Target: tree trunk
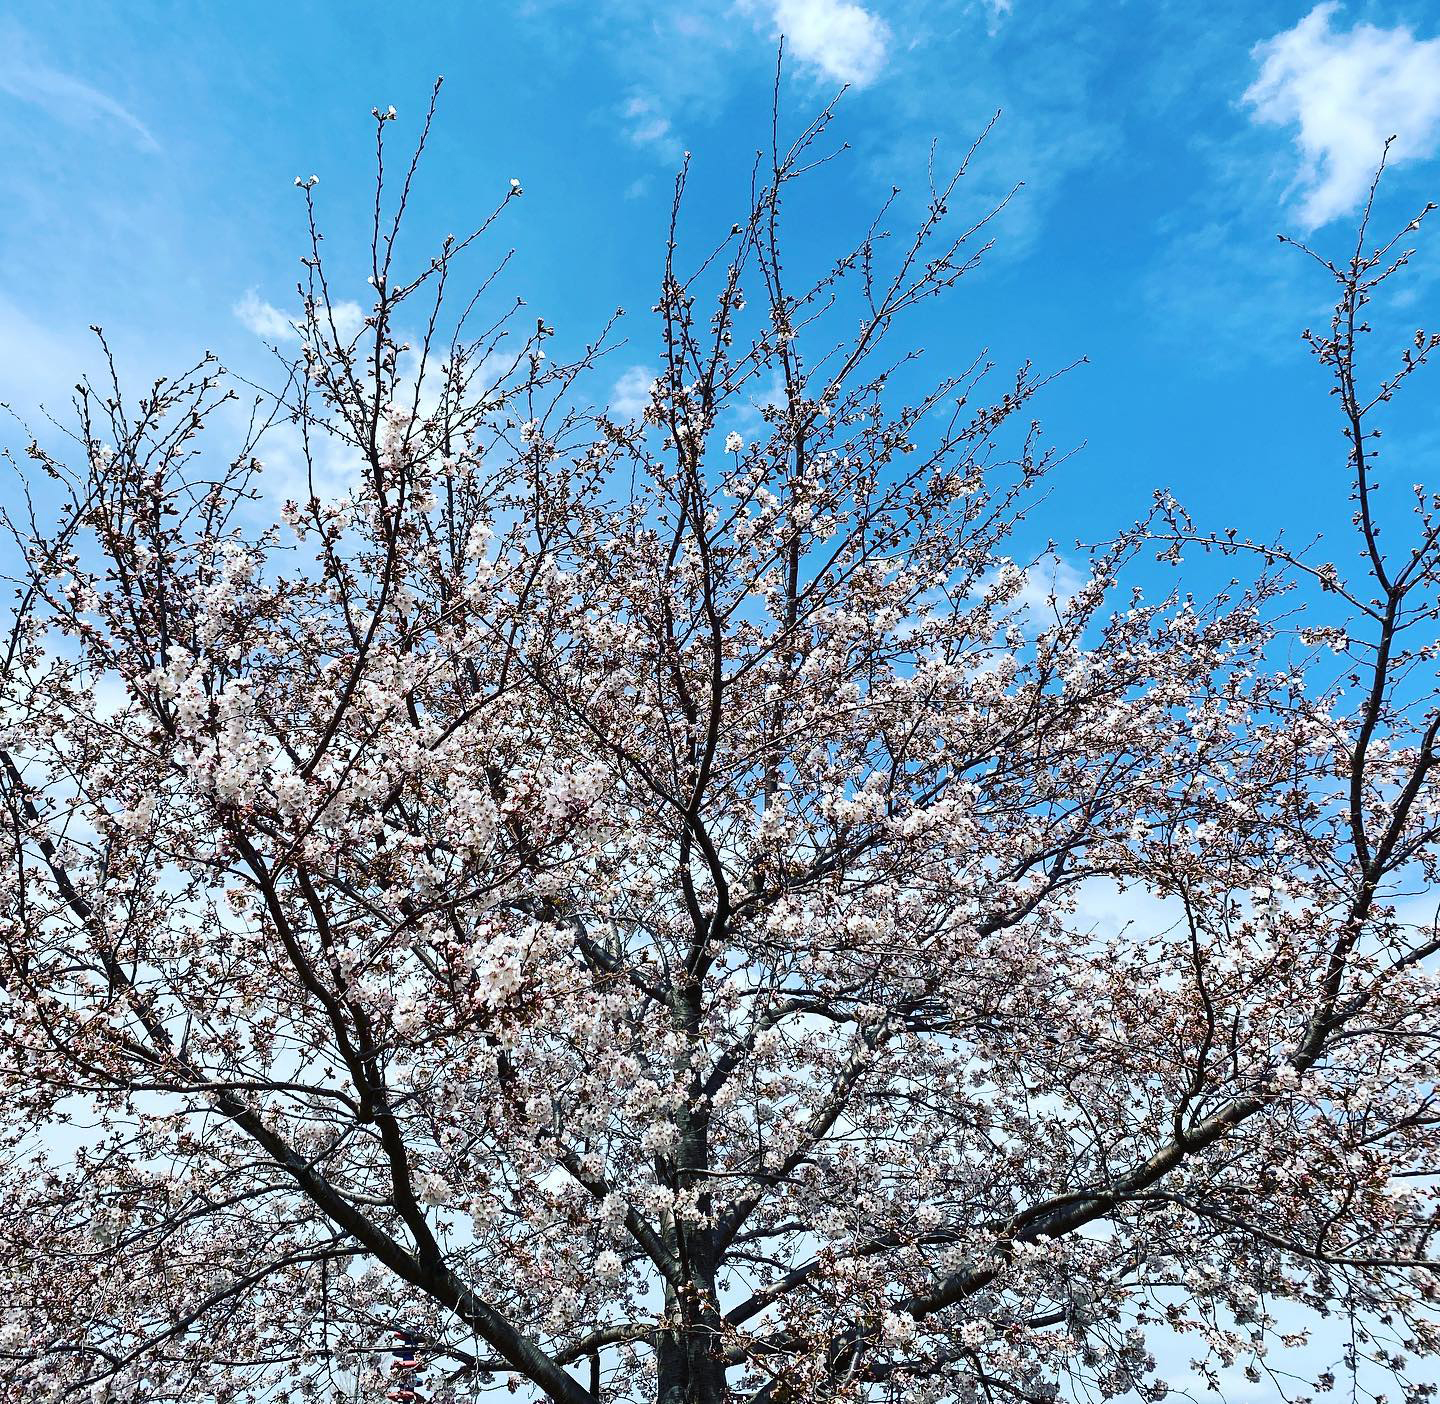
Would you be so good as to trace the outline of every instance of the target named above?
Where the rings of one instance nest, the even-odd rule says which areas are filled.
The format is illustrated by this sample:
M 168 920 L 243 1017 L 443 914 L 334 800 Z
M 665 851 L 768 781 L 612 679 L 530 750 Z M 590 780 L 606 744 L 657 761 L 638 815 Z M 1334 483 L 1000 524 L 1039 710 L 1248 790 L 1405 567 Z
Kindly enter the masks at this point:
M 727 1393 L 724 1364 L 712 1354 L 718 1340 L 713 1331 L 707 1330 L 703 1322 L 697 1322 L 687 1328 L 664 1333 L 659 1341 L 657 1404 L 725 1404 Z

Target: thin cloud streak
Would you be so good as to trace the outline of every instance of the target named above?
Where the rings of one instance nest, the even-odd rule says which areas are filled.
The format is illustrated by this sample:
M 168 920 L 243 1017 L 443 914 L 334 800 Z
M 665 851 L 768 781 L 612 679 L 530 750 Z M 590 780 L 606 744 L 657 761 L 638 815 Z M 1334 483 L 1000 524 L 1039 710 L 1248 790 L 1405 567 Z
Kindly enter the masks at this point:
M 72 126 L 82 121 L 109 120 L 125 130 L 140 149 L 153 152 L 161 151 L 160 143 L 142 121 L 109 94 L 77 77 L 46 64 L 27 53 L 26 44 L 11 30 L 0 44 L 0 92 L 11 98 L 38 106 L 55 120 Z

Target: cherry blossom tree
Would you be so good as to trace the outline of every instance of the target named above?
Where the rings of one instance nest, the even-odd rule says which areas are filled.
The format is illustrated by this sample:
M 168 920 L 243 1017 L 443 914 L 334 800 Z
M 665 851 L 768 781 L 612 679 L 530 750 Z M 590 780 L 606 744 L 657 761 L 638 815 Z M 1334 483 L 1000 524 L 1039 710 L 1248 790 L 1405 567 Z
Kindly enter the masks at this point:
M 913 238 L 889 234 L 895 202 L 826 270 L 802 281 L 781 255 L 785 196 L 826 161 L 830 111 L 759 159 L 747 210 L 718 245 L 686 263 L 681 176 L 652 329 L 660 371 L 633 421 L 592 405 L 612 330 L 568 361 L 521 305 L 451 294 L 464 258 L 521 193 L 515 183 L 484 226 L 406 272 L 395 250 L 420 156 L 377 185 L 368 312 L 350 320 L 321 252 L 312 180 L 296 354 L 273 390 L 256 397 L 209 359 L 138 396 L 84 382 L 68 452 L 31 441 L 10 513 L 16 597 L 4 664 L 0 940 L 0 1375 L 10 1398 L 183 1403 L 381 1397 L 393 1331 L 411 1340 L 433 1400 L 475 1400 L 498 1388 L 569 1404 L 1163 1397 L 1154 1340 L 1177 1332 L 1203 1378 L 1233 1365 L 1289 1389 L 1287 1355 L 1316 1314 L 1346 1323 L 1333 1355 L 1405 1380 L 1407 1357 L 1437 1350 L 1438 935 L 1424 900 L 1436 881 L 1440 499 L 1419 484 L 1408 507 L 1376 496 L 1378 417 L 1440 341 L 1422 332 L 1377 380 L 1359 363 L 1369 303 L 1408 256 L 1395 240 L 1322 265 L 1338 292 L 1334 322 L 1306 339 L 1333 391 L 1349 458 L 1316 468 L 1317 491 L 1352 492 L 1358 563 L 1344 566 L 1192 522 L 1163 494 L 1145 519 L 1076 560 L 1070 589 L 1029 521 L 1054 460 L 1031 414 L 1046 377 L 1027 366 L 1001 384 L 984 357 L 917 393 L 917 354 L 896 337 L 910 310 L 955 288 L 987 250 L 991 216 L 958 217 L 964 170 L 929 190 Z M 1211 597 L 1165 583 L 1183 554 L 1208 554 L 1238 578 Z M 310 486 L 280 505 L 260 458 L 298 461 Z

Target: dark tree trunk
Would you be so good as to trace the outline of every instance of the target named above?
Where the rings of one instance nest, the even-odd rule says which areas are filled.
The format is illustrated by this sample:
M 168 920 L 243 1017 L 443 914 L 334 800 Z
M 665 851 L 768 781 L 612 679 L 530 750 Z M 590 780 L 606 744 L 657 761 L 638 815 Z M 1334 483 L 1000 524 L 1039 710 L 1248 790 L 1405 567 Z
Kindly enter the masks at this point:
M 696 1322 L 687 1330 L 677 1330 L 664 1333 L 659 1341 L 657 1404 L 726 1404 L 728 1396 L 723 1362 L 715 1357 L 716 1335 L 701 1322 Z
M 729 1398 L 725 1366 L 718 1353 L 721 1336 L 717 1304 L 718 1248 L 709 1229 L 693 1230 L 674 1222 L 668 1226 L 667 1241 L 688 1278 L 681 1290 L 666 1288 L 667 1312 L 680 1324 L 660 1335 L 657 1345 L 657 1404 L 725 1404 Z M 709 1115 L 697 1074 L 691 1073 L 690 1098 L 677 1115 L 678 1146 L 674 1157 L 677 1184 L 690 1189 L 709 1167 Z M 675 996 L 671 1009 L 676 1023 L 692 1040 L 698 1040 L 702 1017 L 701 980 L 692 978 Z M 707 1214 L 711 1207 L 708 1191 L 701 1190 L 700 1207 Z

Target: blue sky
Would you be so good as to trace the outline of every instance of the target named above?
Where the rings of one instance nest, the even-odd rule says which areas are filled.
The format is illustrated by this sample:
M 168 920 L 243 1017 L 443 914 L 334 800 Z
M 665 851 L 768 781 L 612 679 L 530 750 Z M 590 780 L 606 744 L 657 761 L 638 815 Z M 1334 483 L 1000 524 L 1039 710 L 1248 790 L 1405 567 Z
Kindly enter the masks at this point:
M 398 107 L 397 141 L 409 138 L 435 75 L 447 76 L 439 127 L 415 211 L 416 250 L 482 215 L 517 175 L 527 190 L 503 231 L 518 250 L 508 283 L 577 346 L 617 304 L 642 311 L 653 299 L 671 177 L 683 149 L 695 152 L 691 228 L 727 228 L 742 198 L 751 151 L 765 138 L 776 36 L 787 33 L 786 112 L 798 122 L 849 81 L 838 132 L 854 149 L 818 181 L 790 229 L 795 255 L 819 257 L 862 225 L 893 183 L 921 195 L 929 142 L 956 158 L 998 108 L 1003 114 L 967 186 L 975 207 L 1018 180 L 1026 186 L 998 226 L 999 245 L 988 267 L 916 329 L 938 372 L 987 345 L 1003 366 L 1030 356 L 1044 369 L 1088 355 L 1091 363 L 1048 392 L 1039 410 L 1054 441 L 1087 447 L 1060 474 L 1046 528 L 1059 538 L 1099 535 L 1140 513 L 1156 485 L 1170 486 L 1204 518 L 1264 534 L 1344 523 L 1342 465 L 1323 390 L 1296 337 L 1328 304 L 1315 269 L 1274 239 L 1281 228 L 1340 251 L 1385 134 L 1399 132 L 1398 159 L 1384 190 L 1381 221 L 1400 223 L 1440 189 L 1440 10 L 1404 0 L 1315 5 L 1264 0 L 691 0 L 523 0 L 518 4 L 100 4 L 52 4 L 0 6 L 0 101 L 8 129 L 0 164 L 7 214 L 0 237 L 0 400 L 61 405 L 79 370 L 94 363 L 86 325 L 103 323 L 135 384 L 211 348 L 233 367 L 258 367 L 267 306 L 289 308 L 304 232 L 295 176 L 314 172 L 334 270 L 358 250 L 370 177 L 373 103 Z M 1400 315 L 1419 318 L 1436 293 L 1440 259 L 1421 253 Z M 613 369 L 647 365 L 653 349 L 638 315 Z M 1418 420 L 1407 447 L 1423 459 L 1440 441 Z M 353 296 L 363 296 L 363 261 L 355 257 Z

